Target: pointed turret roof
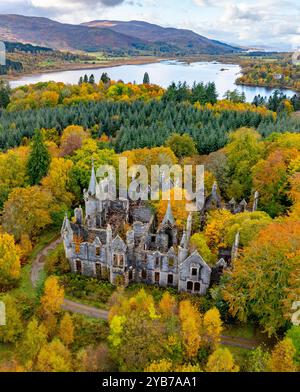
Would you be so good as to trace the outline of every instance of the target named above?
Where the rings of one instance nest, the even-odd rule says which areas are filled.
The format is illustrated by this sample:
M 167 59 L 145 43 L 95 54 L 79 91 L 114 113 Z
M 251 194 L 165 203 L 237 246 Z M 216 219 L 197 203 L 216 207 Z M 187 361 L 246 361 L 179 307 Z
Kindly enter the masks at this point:
M 61 230 L 62 233 L 66 231 L 68 232 L 72 231 L 71 224 L 70 226 L 70 221 L 69 221 L 67 213 L 65 213 L 65 215 L 63 223 Z
M 96 194 L 97 183 L 95 171 L 94 165 L 94 161 L 92 161 L 91 177 L 90 180 L 88 191 L 89 194 L 95 196 Z
M 170 199 L 168 202 L 168 205 L 165 216 L 164 217 L 162 222 L 162 226 L 163 225 L 170 223 L 169 224 L 173 225 L 175 224 L 175 220 L 173 216 L 171 205 Z

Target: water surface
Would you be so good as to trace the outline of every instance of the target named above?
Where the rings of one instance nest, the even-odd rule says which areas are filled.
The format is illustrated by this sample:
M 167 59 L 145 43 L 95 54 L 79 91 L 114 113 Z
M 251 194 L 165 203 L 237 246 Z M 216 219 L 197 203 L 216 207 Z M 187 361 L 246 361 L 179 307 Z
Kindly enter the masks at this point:
M 78 83 L 80 77 L 85 74 L 89 75 L 94 74 L 96 82 L 100 79 L 102 73 L 107 72 L 110 78 L 116 80 L 122 79 L 125 82 L 131 82 L 142 83 L 143 77 L 145 72 L 149 73 L 151 83 L 155 83 L 164 87 L 168 87 L 172 82 L 185 81 L 191 86 L 194 81 L 199 82 L 215 82 L 220 100 L 226 91 L 237 89 L 244 92 L 248 102 L 252 102 L 254 97 L 259 94 L 268 97 L 273 93 L 274 89 L 262 87 L 240 86 L 235 85 L 235 81 L 241 73 L 241 69 L 239 65 L 233 64 L 225 64 L 214 62 L 198 62 L 189 64 L 177 61 L 161 61 L 163 62 L 138 65 L 126 65 L 104 68 L 74 70 L 54 72 L 23 77 L 18 80 L 11 81 L 10 84 L 12 88 L 33 83 L 51 81 L 68 83 L 73 84 Z M 296 93 L 291 90 L 282 90 L 287 96 L 291 96 Z

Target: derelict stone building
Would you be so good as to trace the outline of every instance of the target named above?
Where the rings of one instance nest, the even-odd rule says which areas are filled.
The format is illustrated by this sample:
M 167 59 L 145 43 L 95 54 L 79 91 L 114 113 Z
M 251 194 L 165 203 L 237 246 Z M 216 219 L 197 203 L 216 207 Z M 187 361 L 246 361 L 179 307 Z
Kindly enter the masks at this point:
M 141 202 L 132 202 L 127 199 L 109 200 L 100 200 L 99 194 L 101 185 L 97 182 L 94 168 L 93 166 L 88 190 L 84 191 L 85 211 L 85 217 L 81 208 L 75 208 L 74 224 L 65 216 L 61 231 L 65 252 L 73 273 L 78 273 L 103 280 L 107 280 L 113 284 L 121 283 L 126 286 L 131 282 L 142 282 L 148 284 L 155 284 L 165 287 L 173 287 L 181 291 L 205 295 L 211 283 L 212 270 L 200 254 L 196 251 L 190 253 L 189 245 L 192 229 L 192 215 L 190 214 L 187 220 L 186 228 L 180 233 L 177 227 L 169 203 L 162 222 L 156 222 L 152 210 Z M 221 202 L 214 184 L 212 192 L 206 199 L 203 214 L 209 209 L 214 207 L 221 208 Z M 227 263 L 221 258 L 212 272 L 216 274 L 226 268 Z M 231 251 L 236 252 L 238 245 L 238 235 Z

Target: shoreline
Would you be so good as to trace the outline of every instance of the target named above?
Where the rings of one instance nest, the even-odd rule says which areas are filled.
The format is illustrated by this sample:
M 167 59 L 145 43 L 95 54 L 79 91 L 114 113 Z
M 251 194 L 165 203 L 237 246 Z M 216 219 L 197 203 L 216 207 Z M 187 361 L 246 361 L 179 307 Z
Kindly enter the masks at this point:
M 51 69 L 38 70 L 30 72 L 26 72 L 17 74 L 4 75 L 0 75 L 0 79 L 10 81 L 18 80 L 27 77 L 66 71 L 88 70 L 106 68 L 116 67 L 126 65 L 143 65 L 157 63 L 164 60 L 172 60 L 175 58 L 162 58 L 152 57 L 139 57 L 130 59 L 122 60 L 116 60 L 108 61 L 104 63 L 81 63 L 76 63 L 74 64 L 70 63 L 60 66 L 55 69 L 51 68 Z

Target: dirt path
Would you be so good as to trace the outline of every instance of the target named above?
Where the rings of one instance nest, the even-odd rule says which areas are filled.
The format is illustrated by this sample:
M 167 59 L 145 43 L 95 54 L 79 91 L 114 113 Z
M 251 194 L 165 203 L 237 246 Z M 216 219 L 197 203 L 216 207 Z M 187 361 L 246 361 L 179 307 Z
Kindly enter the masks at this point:
M 108 320 L 108 310 L 100 309 L 77 302 L 70 300 L 65 298 L 62 307 L 65 310 L 73 313 L 77 313 L 85 315 L 91 317 L 99 319 Z M 43 249 L 38 254 L 33 262 L 31 270 L 31 281 L 33 286 L 36 287 L 40 273 L 43 269 L 45 264 L 45 260 L 47 255 L 49 251 L 55 249 L 58 244 L 62 242 L 60 238 L 52 242 Z M 229 336 L 225 335 L 221 335 L 221 344 L 236 347 L 252 350 L 259 345 L 259 342 L 253 339 L 248 339 L 240 337 Z

